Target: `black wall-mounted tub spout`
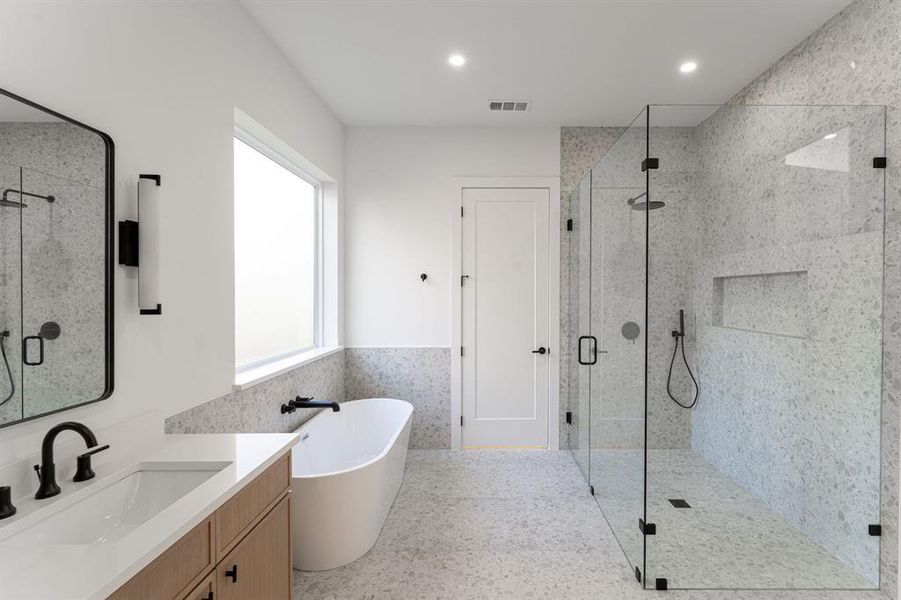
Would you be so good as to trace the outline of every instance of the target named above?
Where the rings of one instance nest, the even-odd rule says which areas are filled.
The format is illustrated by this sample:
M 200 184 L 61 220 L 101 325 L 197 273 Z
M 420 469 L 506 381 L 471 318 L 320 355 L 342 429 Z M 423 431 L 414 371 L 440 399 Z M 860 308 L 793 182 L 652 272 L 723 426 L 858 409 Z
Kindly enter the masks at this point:
M 95 448 L 98 444 L 95 434 L 86 425 L 72 421 L 61 423 L 50 429 L 44 437 L 42 444 L 41 466 L 35 465 L 40 482 L 39 488 L 35 495 L 35 499 L 43 499 L 60 494 L 60 488 L 56 482 L 54 458 L 54 443 L 57 436 L 64 431 L 73 431 L 79 434 L 85 442 L 88 448 Z
M 294 408 L 330 408 L 335 412 L 340 411 L 340 406 L 337 402 L 317 400 L 310 398 L 305 398 L 298 396 L 287 404 Z

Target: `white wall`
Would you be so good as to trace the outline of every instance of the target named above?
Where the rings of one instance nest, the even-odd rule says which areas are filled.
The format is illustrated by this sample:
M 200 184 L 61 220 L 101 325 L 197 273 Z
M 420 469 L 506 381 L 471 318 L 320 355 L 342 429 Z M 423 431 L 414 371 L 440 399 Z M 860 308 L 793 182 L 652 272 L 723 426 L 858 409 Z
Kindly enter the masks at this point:
M 116 142 L 116 220 L 134 216 L 135 177 L 140 171 L 161 173 L 163 196 L 161 265 L 163 316 L 138 316 L 134 274 L 116 265 L 116 388 L 112 399 L 60 415 L 0 430 L 1 463 L 13 460 L 28 439 L 65 417 L 100 427 L 156 408 L 163 415 L 176 413 L 229 392 L 233 381 L 233 276 L 232 136 L 236 105 L 340 183 L 343 175 L 343 127 L 235 2 L 24 2 L 5 0 L 0 4 L 0 86 L 108 132 Z M 331 258 L 340 263 L 340 245 Z
M 454 188 L 454 178 L 470 176 L 558 176 L 560 171 L 560 128 L 349 127 L 346 131 L 345 302 L 346 344 L 359 347 L 450 346 L 451 340 L 451 250 L 452 219 L 459 218 L 460 201 Z M 424 284 L 418 276 L 423 272 L 429 275 Z

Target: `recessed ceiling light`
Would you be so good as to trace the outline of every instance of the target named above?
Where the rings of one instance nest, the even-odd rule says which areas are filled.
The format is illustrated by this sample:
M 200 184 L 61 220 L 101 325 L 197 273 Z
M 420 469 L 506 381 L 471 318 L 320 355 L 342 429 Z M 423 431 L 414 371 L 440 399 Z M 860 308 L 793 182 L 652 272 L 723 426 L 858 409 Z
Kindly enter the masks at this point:
M 829 140 L 833 139 L 837 137 L 837 133 L 831 133 L 826 135 L 822 138 L 825 140 Z
M 461 67 L 466 64 L 466 59 L 463 55 L 459 54 L 451 54 L 448 59 L 448 63 L 452 66 L 457 68 Z
M 688 61 L 684 63 L 679 67 L 680 72 L 685 73 L 689 73 L 694 72 L 697 68 L 697 63 L 693 61 Z

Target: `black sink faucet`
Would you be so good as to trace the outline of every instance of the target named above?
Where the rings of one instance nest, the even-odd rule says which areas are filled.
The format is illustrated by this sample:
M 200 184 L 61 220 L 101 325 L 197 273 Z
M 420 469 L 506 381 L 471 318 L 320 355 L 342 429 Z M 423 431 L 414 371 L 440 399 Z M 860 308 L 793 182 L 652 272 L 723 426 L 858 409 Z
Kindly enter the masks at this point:
M 316 400 L 312 398 L 306 398 L 298 396 L 293 400 L 289 401 L 286 405 L 282 405 L 281 413 L 290 413 L 299 408 L 330 408 L 335 412 L 340 411 L 340 406 L 337 402 Z
M 90 479 L 94 476 L 90 463 L 90 456 L 109 447 L 108 445 L 97 448 L 98 444 L 95 434 L 84 424 L 69 421 L 61 423 L 51 428 L 44 437 L 42 444 L 41 465 L 34 465 L 38 474 L 40 485 L 35 495 L 35 499 L 43 499 L 60 494 L 60 488 L 56 482 L 54 458 L 54 445 L 56 437 L 63 431 L 74 431 L 82 437 L 88 448 L 93 450 L 78 457 L 78 468 L 74 481 L 82 481 Z

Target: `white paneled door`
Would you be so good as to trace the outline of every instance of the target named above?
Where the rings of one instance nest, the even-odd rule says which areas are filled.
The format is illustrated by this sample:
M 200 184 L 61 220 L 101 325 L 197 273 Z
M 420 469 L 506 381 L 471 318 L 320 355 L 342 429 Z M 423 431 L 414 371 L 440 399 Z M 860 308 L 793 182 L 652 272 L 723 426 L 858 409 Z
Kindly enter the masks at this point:
M 549 348 L 549 190 L 545 188 L 464 188 L 462 230 L 462 443 L 464 447 L 548 447 L 549 356 L 559 348 Z

